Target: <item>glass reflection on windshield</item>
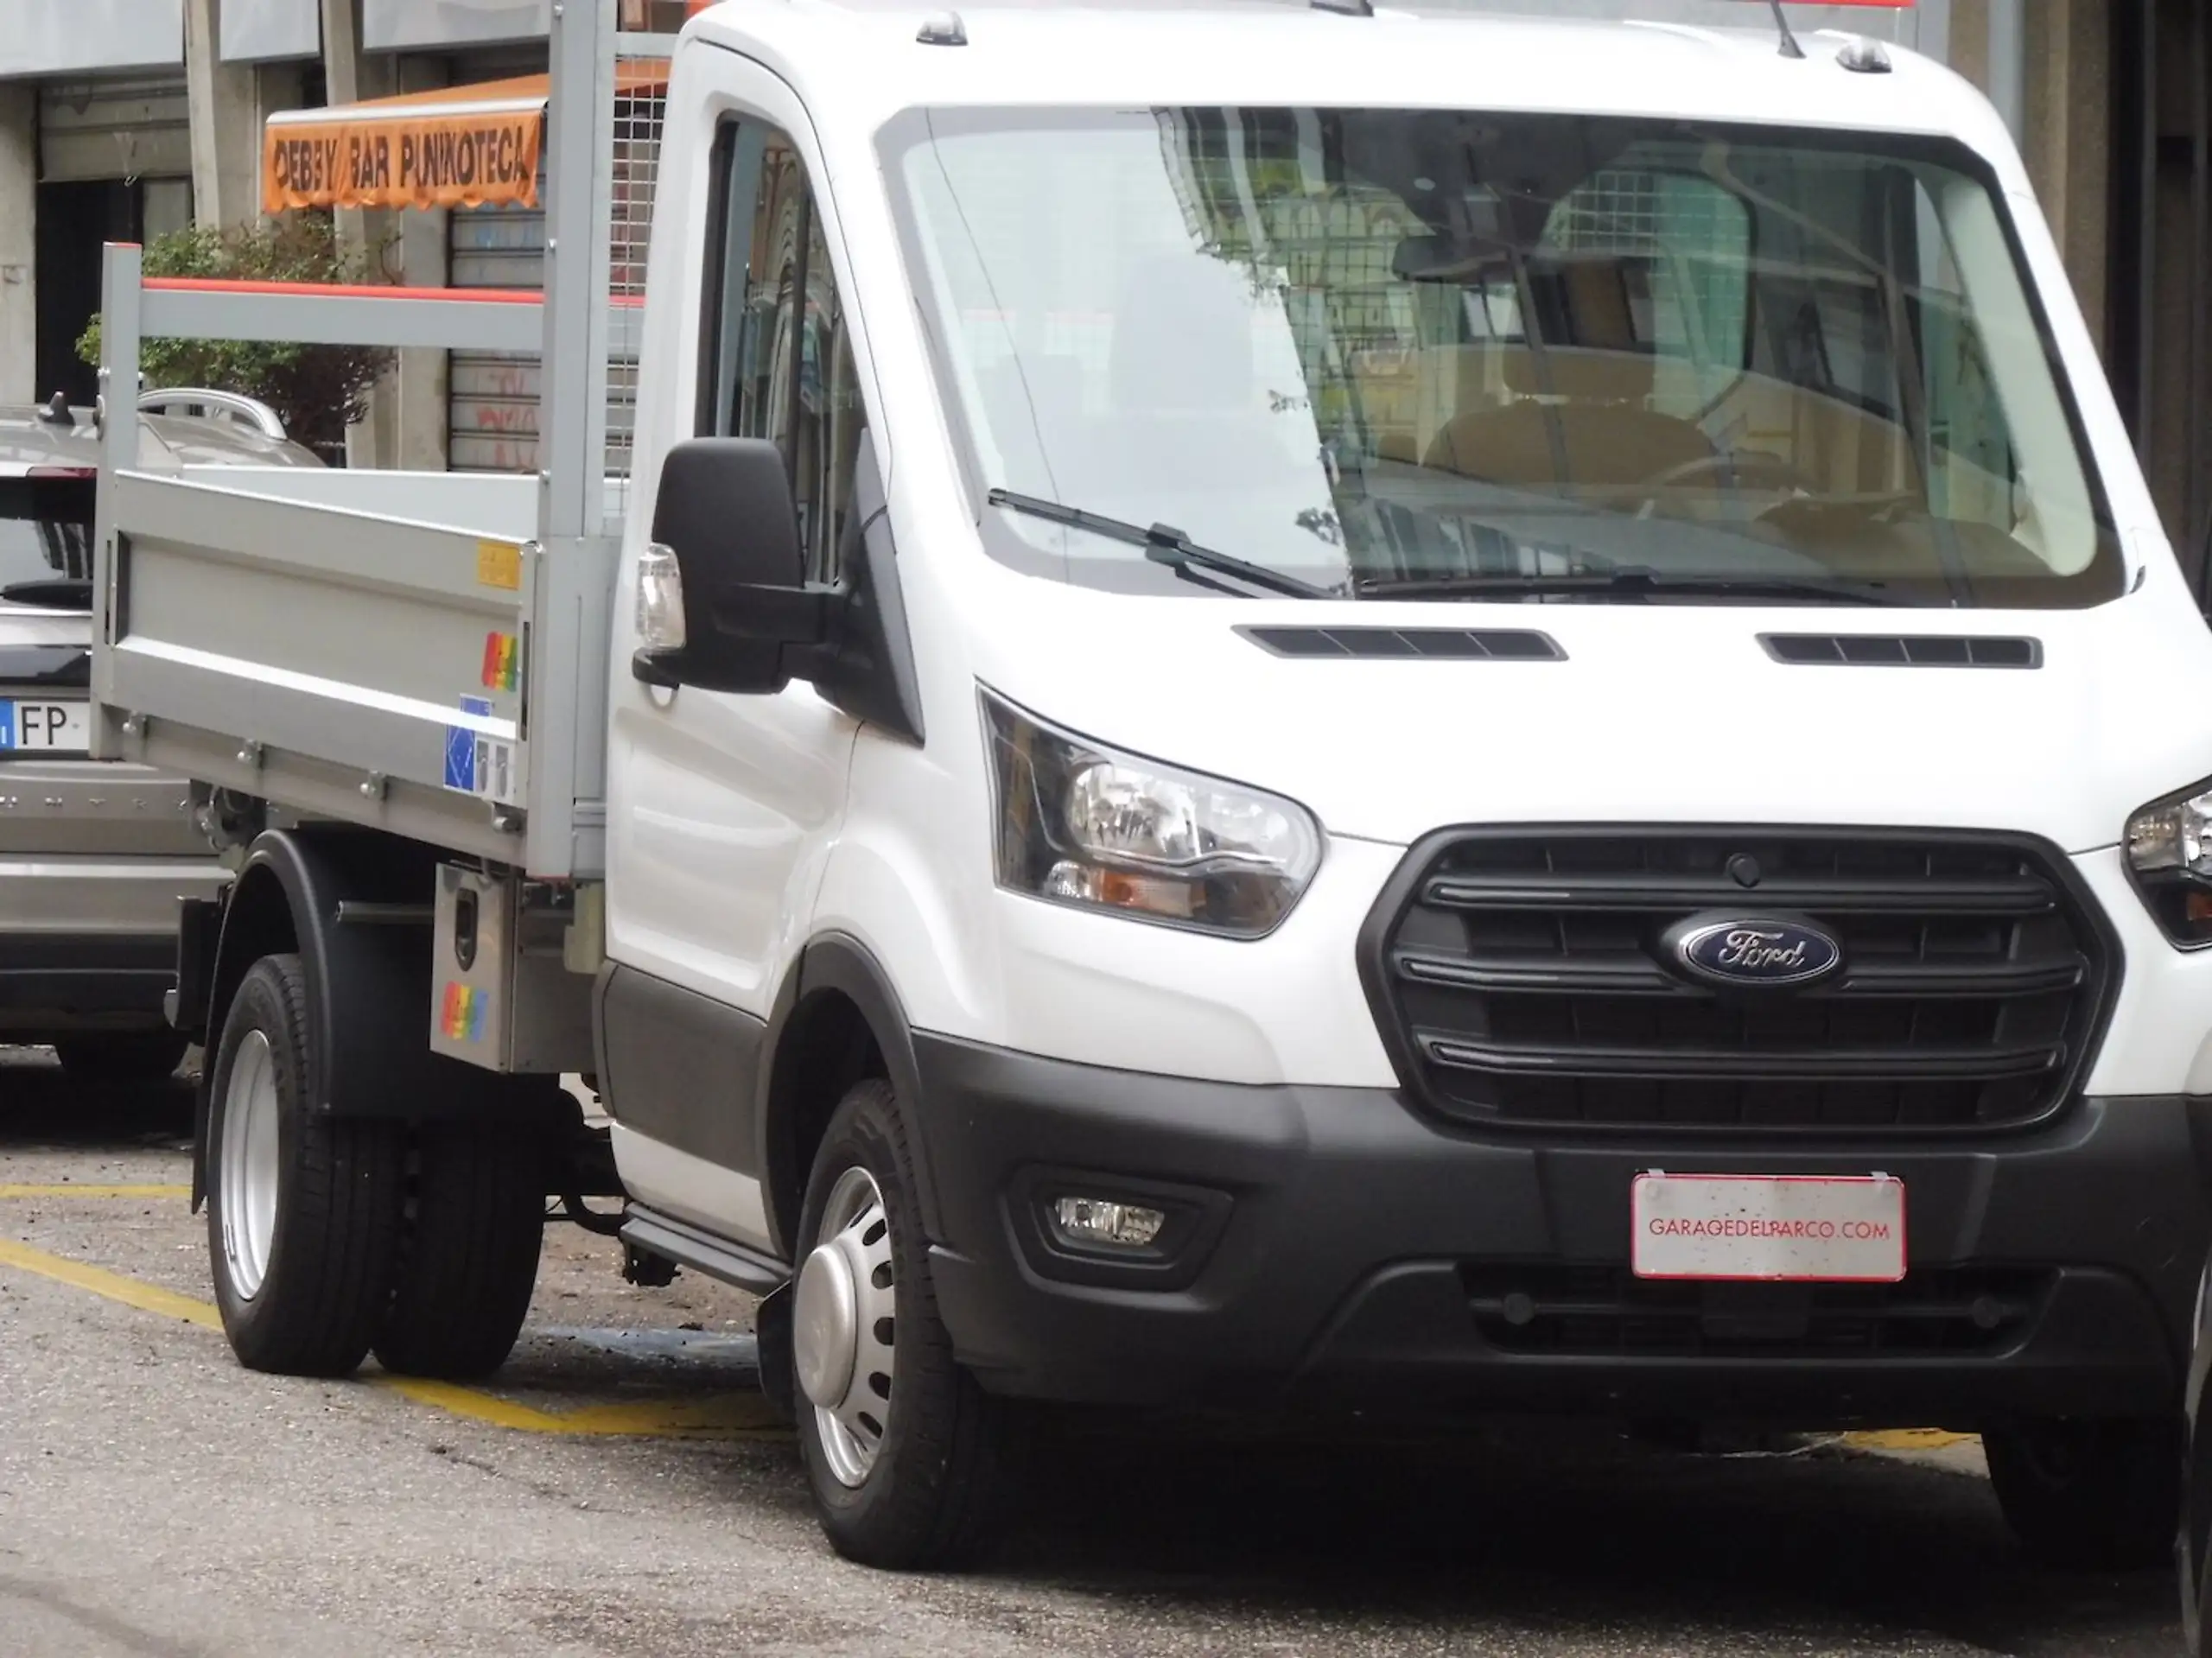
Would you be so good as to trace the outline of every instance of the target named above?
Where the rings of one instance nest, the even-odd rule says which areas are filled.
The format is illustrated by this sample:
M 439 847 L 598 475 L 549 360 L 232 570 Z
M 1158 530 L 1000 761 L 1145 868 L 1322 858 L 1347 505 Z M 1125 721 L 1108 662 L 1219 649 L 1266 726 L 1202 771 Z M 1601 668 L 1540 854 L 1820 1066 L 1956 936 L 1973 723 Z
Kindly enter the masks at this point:
M 1567 117 L 1284 109 L 918 112 L 889 135 L 905 224 L 933 306 L 941 369 L 978 485 L 1136 524 L 1170 524 L 1193 543 L 1337 592 L 1499 593 L 1523 575 L 1554 596 L 1604 596 L 1640 584 L 1856 591 L 1897 604 L 2088 605 L 2119 591 L 2119 556 L 2050 345 L 1980 164 L 1956 145 Z M 1192 591 L 1140 551 L 1036 515 L 990 514 L 989 545 L 1039 573 L 1143 591 Z

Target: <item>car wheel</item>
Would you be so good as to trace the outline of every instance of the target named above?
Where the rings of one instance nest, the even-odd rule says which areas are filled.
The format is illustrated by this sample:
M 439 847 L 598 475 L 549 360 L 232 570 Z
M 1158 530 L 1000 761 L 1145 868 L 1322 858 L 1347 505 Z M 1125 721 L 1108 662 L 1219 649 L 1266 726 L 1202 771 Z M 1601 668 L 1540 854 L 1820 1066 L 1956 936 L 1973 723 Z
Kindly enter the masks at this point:
M 402 1210 L 404 1138 L 397 1124 L 329 1118 L 313 1109 L 308 1092 L 315 1039 L 300 960 L 288 954 L 262 958 L 245 975 L 226 1019 L 211 1083 L 207 1166 L 209 1239 L 217 1301 L 233 1352 L 248 1368 L 280 1374 L 338 1376 L 353 1371 L 366 1354 L 389 1299 Z
M 817 1154 L 801 1216 L 804 1252 L 792 1296 L 791 1362 L 797 1384 L 799 1437 L 819 1519 L 832 1546 L 843 1556 L 875 1566 L 902 1570 L 959 1564 L 983 1547 L 1002 1514 L 1011 1480 L 1013 1410 L 985 1393 L 953 1357 L 950 1338 L 938 1315 L 902 1117 L 888 1083 L 868 1079 L 847 1092 Z
M 2179 1421 L 2160 1417 L 2112 1420 L 2043 1420 L 1989 1430 L 1982 1436 L 1993 1489 L 2012 1530 L 2029 1552 L 2050 1565 L 2096 1570 L 2152 1566 L 2171 1560 L 2180 1511 L 2183 1440 Z

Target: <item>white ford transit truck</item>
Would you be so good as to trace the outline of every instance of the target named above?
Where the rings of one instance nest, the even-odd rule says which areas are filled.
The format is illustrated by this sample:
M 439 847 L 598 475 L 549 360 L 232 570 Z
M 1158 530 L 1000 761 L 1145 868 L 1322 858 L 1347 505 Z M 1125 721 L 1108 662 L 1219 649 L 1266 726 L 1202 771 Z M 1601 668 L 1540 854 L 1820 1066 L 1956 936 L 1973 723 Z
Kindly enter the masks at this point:
M 2157 1553 L 2172 1535 L 2182 1356 L 2208 1233 L 2212 1021 L 2212 642 L 2168 548 L 2019 158 L 1982 98 L 1916 56 L 1833 34 L 1511 22 L 1365 7 L 749 3 L 709 9 L 671 40 L 643 314 L 607 303 L 613 3 L 555 9 L 547 295 L 242 294 L 143 280 L 131 249 L 110 250 L 103 338 L 116 378 L 161 333 L 543 351 L 541 474 L 157 476 L 112 422 L 101 478 L 95 742 L 200 781 L 240 872 L 222 900 L 186 907 L 175 1018 L 212 1048 L 199 1146 L 219 1301 L 238 1358 L 264 1371 L 483 1373 L 508 1352 L 528 1301 L 547 1199 L 621 1234 L 641 1277 L 676 1262 L 760 1292 L 764 1382 L 793 1408 L 822 1523 L 839 1550 L 890 1566 L 954 1560 L 986 1534 L 1019 1415 L 1051 1402 L 1381 1413 L 1545 1408 L 1656 1419 L 1954 1426 L 1985 1433 L 1998 1499 L 2025 1542 L 2072 1560 Z M 604 516 L 606 362 L 639 363 L 627 513 Z M 613 1122 L 602 1147 L 554 1083 L 587 1072 Z

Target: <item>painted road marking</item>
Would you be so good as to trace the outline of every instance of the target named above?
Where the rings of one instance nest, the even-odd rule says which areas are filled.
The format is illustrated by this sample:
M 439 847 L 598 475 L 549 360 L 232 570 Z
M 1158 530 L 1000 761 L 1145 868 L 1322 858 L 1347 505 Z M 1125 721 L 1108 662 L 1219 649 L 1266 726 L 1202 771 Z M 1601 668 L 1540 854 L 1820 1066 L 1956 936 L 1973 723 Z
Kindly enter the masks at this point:
M 1843 1436 L 1846 1443 L 1856 1449 L 1886 1452 L 1939 1450 L 1959 1445 L 1975 1443 L 1978 1436 L 1935 1429 L 1896 1429 L 1849 1432 Z
M 192 1189 L 186 1184 L 126 1184 L 107 1185 L 67 1182 L 50 1184 L 0 1184 L 0 1199 L 21 1199 L 47 1197 L 105 1198 L 112 1199 L 188 1199 Z
M 790 1432 L 758 1393 L 724 1394 L 704 1399 L 674 1399 L 583 1407 L 559 1413 L 545 1412 L 472 1388 L 427 1379 L 374 1375 L 365 1379 L 373 1386 L 456 1416 L 519 1431 L 575 1435 L 734 1439 L 782 1439 Z M 0 1239 L 0 1263 L 144 1311 L 213 1329 L 221 1329 L 220 1313 L 213 1304 L 13 1241 Z
M 221 1328 L 220 1314 L 213 1304 L 9 1240 L 0 1239 L 0 1265 L 11 1266 L 143 1311 L 217 1330 Z
M 454 1384 L 420 1378 L 378 1377 L 378 1384 L 416 1401 L 474 1420 L 527 1432 L 607 1436 L 746 1438 L 782 1427 L 758 1394 L 731 1394 L 702 1400 L 671 1400 L 587 1407 L 556 1413 L 545 1412 Z

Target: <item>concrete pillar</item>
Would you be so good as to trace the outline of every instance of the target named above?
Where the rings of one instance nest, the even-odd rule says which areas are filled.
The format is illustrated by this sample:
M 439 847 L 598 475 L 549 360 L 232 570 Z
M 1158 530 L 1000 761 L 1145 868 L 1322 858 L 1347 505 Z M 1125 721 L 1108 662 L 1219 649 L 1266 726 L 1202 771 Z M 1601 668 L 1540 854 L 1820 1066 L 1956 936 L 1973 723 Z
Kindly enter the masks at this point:
M 2101 352 L 2104 342 L 2107 276 L 2110 143 L 2110 0 L 1952 0 L 1948 35 L 1950 67 L 1989 95 L 2013 128 L 2027 172 L 2065 260 L 2068 273 Z
M 391 94 L 397 90 L 395 65 L 390 55 L 372 55 L 362 52 L 359 0 L 321 0 L 322 41 L 328 101 L 333 106 Z M 346 449 L 348 467 L 390 466 L 397 449 L 396 369 L 372 391 L 368 417 L 347 429 Z M 359 256 L 382 242 L 388 214 L 340 208 L 333 215 L 340 245 Z
M 407 470 L 444 470 L 448 465 L 448 353 L 442 349 L 412 348 L 399 352 L 395 394 L 384 400 L 394 408 L 396 465 Z M 411 287 L 442 288 L 449 281 L 448 211 L 412 209 L 393 215 L 404 280 Z M 450 64 L 442 58 L 410 56 L 400 60 L 398 74 L 402 92 L 429 91 L 451 84 Z
M 2025 19 L 2021 149 L 2025 163 L 2101 354 L 2105 346 L 2110 225 L 2112 35 L 2109 0 L 2036 0 Z
M 0 82 L 0 403 L 35 401 L 36 344 L 35 235 L 37 99 L 34 82 Z
M 219 0 L 184 0 L 185 60 L 188 99 L 195 226 L 222 229 L 254 222 L 258 217 L 259 108 L 252 66 L 226 64 L 219 60 Z
M 1991 32 L 1991 0 L 1951 0 L 1948 24 L 1947 60 L 1949 67 L 1986 95 L 1991 84 L 1990 41 Z

